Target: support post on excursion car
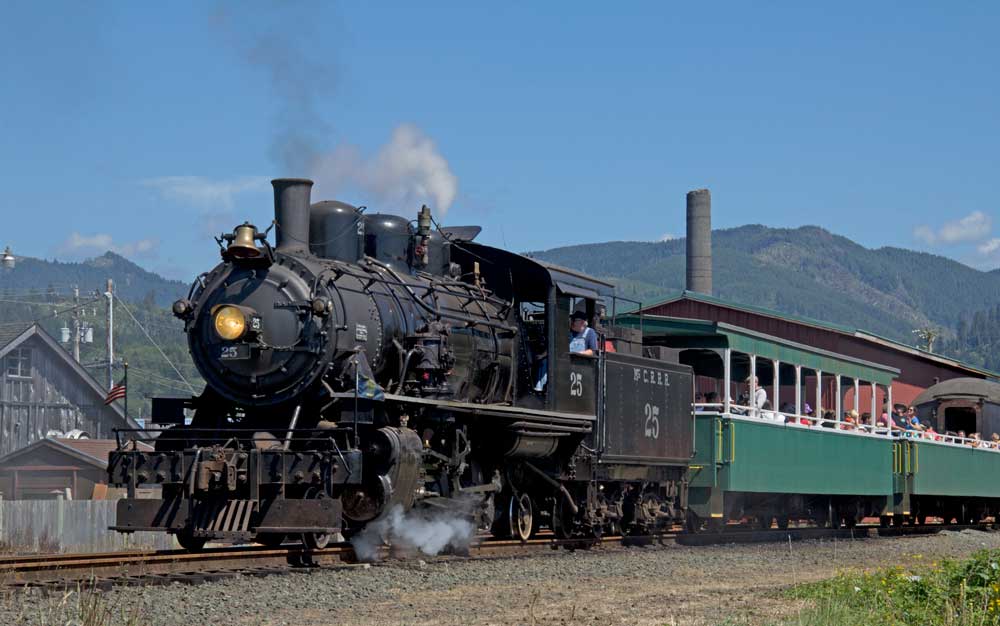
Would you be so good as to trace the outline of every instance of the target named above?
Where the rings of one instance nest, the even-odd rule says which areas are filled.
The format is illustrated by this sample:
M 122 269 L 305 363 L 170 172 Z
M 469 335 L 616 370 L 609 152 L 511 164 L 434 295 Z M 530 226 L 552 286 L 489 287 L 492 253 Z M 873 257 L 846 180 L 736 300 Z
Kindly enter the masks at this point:
M 877 383 L 872 381 L 871 386 L 871 415 L 874 416 L 876 415 L 877 401 Z M 891 426 L 890 428 L 890 435 L 891 433 Z
M 795 415 L 802 415 L 802 378 L 801 365 L 795 364 Z
M 780 404 L 780 361 L 775 359 L 776 360 L 772 360 L 773 376 L 773 393 L 772 408 L 775 412 L 774 414 L 778 421 L 783 421 L 780 416 L 781 405 Z
M 841 376 L 840 374 L 835 374 L 835 418 L 838 430 L 841 425 L 842 419 Z
M 724 367 L 724 377 L 723 386 L 724 384 L 723 413 L 729 416 L 731 409 L 731 348 L 725 348 L 723 353 Z

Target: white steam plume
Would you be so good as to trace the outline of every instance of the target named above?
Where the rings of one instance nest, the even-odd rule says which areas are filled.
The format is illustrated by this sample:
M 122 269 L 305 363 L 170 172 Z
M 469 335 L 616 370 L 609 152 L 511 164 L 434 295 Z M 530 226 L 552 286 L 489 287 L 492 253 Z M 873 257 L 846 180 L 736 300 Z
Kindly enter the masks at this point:
M 345 140 L 329 120 L 337 109 L 336 90 L 344 61 L 325 51 L 330 40 L 336 40 L 336 34 L 318 26 L 314 5 L 278 3 L 250 12 L 237 3 L 223 2 L 218 5 L 211 20 L 229 39 L 247 64 L 257 70 L 269 83 L 274 118 L 270 154 L 281 170 L 275 175 L 310 176 L 317 182 L 314 198 L 329 198 L 346 192 L 359 193 L 361 198 L 344 198 L 355 203 L 370 203 L 372 211 L 398 211 L 407 214 L 415 212 L 423 202 L 428 204 L 440 220 L 457 196 L 458 180 L 432 139 L 414 124 L 400 124 L 395 127 L 388 142 L 371 154 Z M 292 23 L 296 28 L 275 27 Z
M 458 189 L 458 180 L 432 139 L 412 124 L 402 124 L 394 129 L 389 141 L 370 157 L 366 158 L 356 146 L 341 146 L 315 159 L 308 174 L 317 182 L 317 196 L 336 194 L 346 187 L 356 187 L 387 208 L 416 210 L 422 202 L 429 204 L 440 220 L 454 202 Z
M 458 550 L 467 549 L 473 537 L 475 528 L 472 522 L 452 511 L 410 512 L 404 513 L 402 507 L 397 504 L 386 515 L 371 523 L 360 533 L 350 540 L 359 561 L 378 561 L 380 548 L 387 544 L 406 552 L 418 551 L 428 556 L 434 556 L 449 547 Z

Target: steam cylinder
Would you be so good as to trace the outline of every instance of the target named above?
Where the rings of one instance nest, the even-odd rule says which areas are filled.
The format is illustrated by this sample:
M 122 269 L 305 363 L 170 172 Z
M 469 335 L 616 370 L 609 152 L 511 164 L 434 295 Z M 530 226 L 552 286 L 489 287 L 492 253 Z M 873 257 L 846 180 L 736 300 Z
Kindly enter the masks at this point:
M 711 198 L 709 189 L 699 189 L 687 193 L 686 280 L 686 290 L 711 295 L 712 291 L 712 255 L 711 232 Z

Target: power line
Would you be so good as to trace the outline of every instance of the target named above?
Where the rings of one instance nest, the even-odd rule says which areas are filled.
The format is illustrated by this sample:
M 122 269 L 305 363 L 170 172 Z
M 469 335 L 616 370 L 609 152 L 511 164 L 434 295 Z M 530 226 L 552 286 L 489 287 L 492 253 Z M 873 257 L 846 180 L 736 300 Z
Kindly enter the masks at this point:
M 145 377 L 149 377 L 149 383 L 158 384 L 162 386 L 183 391 L 190 391 L 192 390 L 179 386 L 178 381 L 164 377 L 158 373 L 148 370 L 130 365 L 130 370 L 144 374 Z
M 191 393 L 196 393 L 195 389 L 179 370 L 145 328 L 138 320 L 124 301 L 119 298 L 112 296 L 115 301 L 119 302 L 129 316 L 135 323 L 146 337 L 153 345 L 164 359 L 188 388 Z
M 99 300 L 95 298 L 95 299 L 61 309 L 60 309 L 49 314 L 38 317 L 28 321 L 32 323 L 38 322 L 61 315 L 68 312 L 91 305 L 97 302 Z M 45 303 L 39 306 L 58 306 L 53 303 Z

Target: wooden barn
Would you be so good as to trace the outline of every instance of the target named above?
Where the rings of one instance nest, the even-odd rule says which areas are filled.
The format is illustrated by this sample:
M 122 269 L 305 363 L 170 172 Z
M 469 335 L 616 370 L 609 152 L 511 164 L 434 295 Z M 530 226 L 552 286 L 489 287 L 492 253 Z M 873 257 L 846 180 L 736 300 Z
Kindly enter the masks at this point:
M 119 402 L 108 406 L 104 404 L 106 389 L 38 324 L 0 324 L 0 455 L 5 455 L 43 439 L 52 431 L 63 433 L 78 430 L 95 439 L 110 438 L 114 428 L 138 428 L 136 422 L 125 416 Z

